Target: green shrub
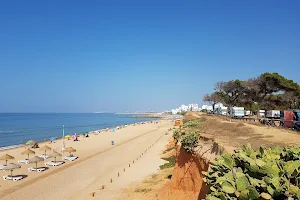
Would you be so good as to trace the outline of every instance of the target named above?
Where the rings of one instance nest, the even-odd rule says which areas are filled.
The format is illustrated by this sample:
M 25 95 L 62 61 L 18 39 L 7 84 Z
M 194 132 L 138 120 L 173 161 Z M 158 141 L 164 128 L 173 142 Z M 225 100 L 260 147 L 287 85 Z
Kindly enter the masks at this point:
M 174 131 L 173 129 L 173 137 L 176 141 L 177 143 L 180 139 L 180 133 L 179 129 L 175 129 Z
M 160 169 L 164 169 L 174 167 L 176 163 L 176 156 L 172 156 L 167 158 L 161 158 L 164 160 L 168 161 L 168 162 L 160 166 Z
M 198 145 L 198 141 L 199 135 L 197 132 L 191 132 L 186 134 L 182 137 L 181 141 L 181 145 L 185 150 L 185 151 L 189 152 L 193 152 L 194 150 Z
M 201 121 L 197 120 L 190 120 L 188 121 L 183 123 L 183 127 L 186 128 L 196 128 L 201 127 L 199 126 L 203 123 Z
M 188 112 L 184 111 L 180 111 L 182 112 L 177 112 L 177 115 L 183 115 L 183 116 Z
M 211 163 L 210 168 L 207 172 L 202 172 L 205 176 L 204 180 L 210 188 L 209 194 L 207 195 L 206 199 L 246 199 L 300 199 L 300 147 L 289 147 L 285 148 L 275 147 L 265 149 L 261 148 L 257 151 L 253 150 L 250 145 L 248 145 L 236 151 L 233 155 L 224 154 Z

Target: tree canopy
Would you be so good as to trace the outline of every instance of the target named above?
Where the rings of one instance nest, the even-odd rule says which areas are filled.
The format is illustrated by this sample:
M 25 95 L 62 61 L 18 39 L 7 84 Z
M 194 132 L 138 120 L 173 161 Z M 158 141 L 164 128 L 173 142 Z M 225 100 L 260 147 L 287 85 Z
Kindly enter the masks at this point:
M 300 108 L 300 85 L 292 80 L 287 79 L 281 75 L 277 73 L 271 73 L 267 72 L 257 76 L 259 77 L 250 78 L 247 80 L 231 80 L 226 82 L 222 81 L 216 83 L 214 88 L 215 92 L 211 94 L 206 94 L 202 100 L 208 102 L 214 106 L 216 103 L 220 102 L 227 106 L 241 106 L 245 107 L 250 110 L 263 109 L 285 109 Z
M 215 93 L 209 94 L 204 95 L 203 100 L 203 101 L 208 102 L 212 105 L 214 111 L 214 109 L 216 104 L 220 102 L 221 100 L 221 98 L 217 93 L 216 91 Z

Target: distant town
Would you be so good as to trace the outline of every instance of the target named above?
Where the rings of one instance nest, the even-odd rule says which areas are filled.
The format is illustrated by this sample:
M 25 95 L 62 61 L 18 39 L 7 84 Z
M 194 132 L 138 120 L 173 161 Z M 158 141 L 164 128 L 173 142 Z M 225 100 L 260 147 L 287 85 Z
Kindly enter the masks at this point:
M 132 112 L 114 113 L 117 114 L 126 114 L 143 115 L 161 114 L 167 113 L 175 115 L 177 114 L 181 114 L 185 112 L 191 111 L 195 112 L 203 110 L 209 111 L 213 111 L 213 107 L 210 105 L 202 105 L 200 108 L 198 104 L 194 103 L 186 105 L 184 104 L 181 105 L 177 108 L 169 110 L 166 110 L 163 112 L 150 111 L 146 112 L 140 111 L 141 112 L 135 111 L 137 112 Z M 217 103 L 214 108 L 223 107 L 225 106 L 221 103 Z
M 198 112 L 197 111 L 205 110 L 210 111 L 208 110 L 213 110 L 213 107 L 212 106 L 204 105 L 200 106 L 202 107 L 197 106 L 199 105 L 194 103 L 193 104 L 189 104 L 187 105 L 183 104 L 179 107 L 171 110 L 172 111 L 166 111 L 171 113 L 174 114 L 178 114 L 190 111 Z M 215 108 L 219 107 L 223 107 L 223 104 L 216 104 Z

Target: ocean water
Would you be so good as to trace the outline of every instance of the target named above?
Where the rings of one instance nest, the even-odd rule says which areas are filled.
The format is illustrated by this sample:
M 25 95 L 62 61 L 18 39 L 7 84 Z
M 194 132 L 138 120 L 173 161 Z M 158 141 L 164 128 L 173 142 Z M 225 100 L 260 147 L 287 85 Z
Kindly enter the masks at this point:
M 65 135 L 70 134 L 79 133 L 101 129 L 144 121 L 151 120 L 150 118 L 129 118 L 133 115 L 120 114 L 96 113 L 90 113 L 86 114 L 80 113 L 71 113 L 73 114 L 61 113 L 58 114 L 54 113 L 33 113 L 35 114 L 27 113 L 0 113 L 0 147 L 2 147 L 24 143 L 25 143 L 29 140 L 43 141 L 52 137 L 56 137 L 61 138 L 62 136 L 63 125 L 64 125 Z

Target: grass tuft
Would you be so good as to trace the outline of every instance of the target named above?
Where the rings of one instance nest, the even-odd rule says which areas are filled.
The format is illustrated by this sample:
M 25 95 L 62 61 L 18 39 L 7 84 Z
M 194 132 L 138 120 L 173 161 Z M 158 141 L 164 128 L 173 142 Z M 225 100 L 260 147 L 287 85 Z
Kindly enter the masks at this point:
M 176 148 L 174 147 L 172 147 L 167 149 L 162 153 L 164 154 L 168 152 L 173 150 L 174 149 Z
M 168 163 L 166 163 L 160 166 L 161 171 L 163 169 L 165 169 L 170 168 L 175 166 L 176 162 L 176 156 L 172 156 L 167 158 L 161 158 L 164 160 L 168 161 Z
M 147 193 L 152 191 L 152 189 L 150 188 L 139 188 L 135 189 L 135 192 L 142 193 Z

